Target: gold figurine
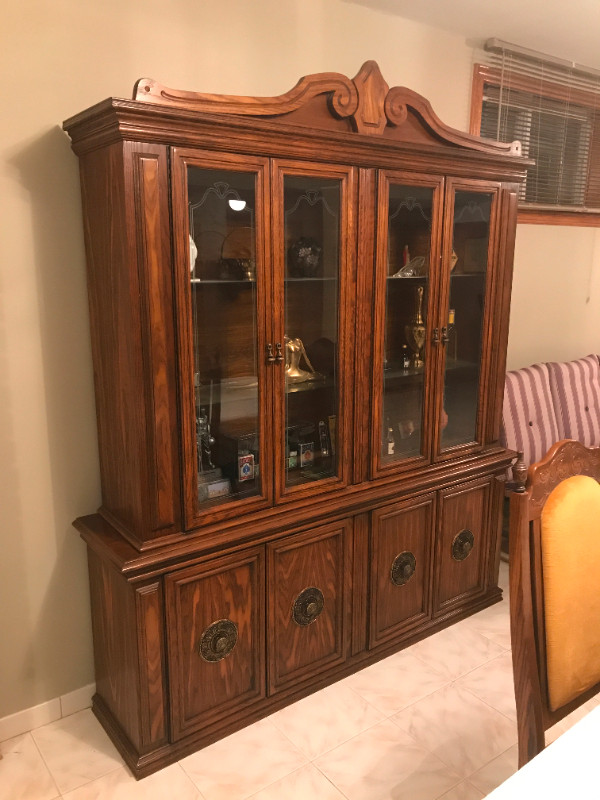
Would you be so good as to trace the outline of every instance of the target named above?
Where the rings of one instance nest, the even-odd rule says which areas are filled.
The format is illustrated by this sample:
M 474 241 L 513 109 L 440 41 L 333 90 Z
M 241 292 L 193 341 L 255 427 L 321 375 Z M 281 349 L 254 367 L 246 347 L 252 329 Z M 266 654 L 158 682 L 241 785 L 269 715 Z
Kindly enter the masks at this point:
M 292 339 L 286 335 L 284 339 L 286 350 L 286 363 L 285 370 L 287 383 L 300 383 L 321 378 L 320 374 L 315 371 L 309 359 L 302 341 L 299 337 Z M 303 357 L 308 370 L 300 369 L 300 362 Z

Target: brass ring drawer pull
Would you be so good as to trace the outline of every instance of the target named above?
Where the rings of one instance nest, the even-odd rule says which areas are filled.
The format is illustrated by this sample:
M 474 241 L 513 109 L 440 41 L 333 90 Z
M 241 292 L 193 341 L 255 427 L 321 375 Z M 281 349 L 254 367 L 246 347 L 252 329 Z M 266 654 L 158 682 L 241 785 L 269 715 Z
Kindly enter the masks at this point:
M 470 530 L 464 529 L 456 535 L 452 543 L 452 558 L 458 561 L 464 561 L 470 554 L 474 545 L 474 535 Z
M 405 551 L 396 556 L 392 564 L 390 577 L 393 584 L 397 586 L 405 585 L 412 577 L 416 568 L 416 559 L 413 552 Z
M 207 662 L 217 662 L 228 656 L 233 650 L 237 642 L 238 636 L 238 630 L 236 625 L 231 620 L 223 619 L 215 622 L 206 628 L 202 635 L 198 648 L 199 655 Z
M 307 626 L 316 620 L 323 610 L 324 606 L 324 598 L 322 593 L 317 587 L 308 587 L 301 592 L 294 601 L 292 614 L 295 622 L 300 626 Z

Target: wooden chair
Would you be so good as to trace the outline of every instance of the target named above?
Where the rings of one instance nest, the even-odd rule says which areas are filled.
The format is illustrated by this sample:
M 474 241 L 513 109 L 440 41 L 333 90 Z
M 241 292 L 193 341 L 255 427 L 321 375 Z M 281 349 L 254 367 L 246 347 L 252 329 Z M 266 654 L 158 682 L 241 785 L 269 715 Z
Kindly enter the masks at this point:
M 563 440 L 554 445 L 543 459 L 529 467 L 525 481 L 525 468 L 514 470 L 517 487 L 510 500 L 509 566 L 512 655 L 517 715 L 520 768 L 545 747 L 545 731 L 600 690 L 600 484 L 600 448 L 587 448 L 575 441 Z

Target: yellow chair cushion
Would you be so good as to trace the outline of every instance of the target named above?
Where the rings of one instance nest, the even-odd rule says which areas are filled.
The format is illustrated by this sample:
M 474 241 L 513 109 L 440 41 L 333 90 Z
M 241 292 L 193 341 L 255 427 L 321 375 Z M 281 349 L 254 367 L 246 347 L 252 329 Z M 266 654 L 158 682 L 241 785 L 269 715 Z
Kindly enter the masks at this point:
M 600 681 L 600 484 L 589 476 L 574 476 L 561 482 L 550 494 L 545 504 L 541 518 L 542 553 L 549 704 L 552 710 L 558 709 Z

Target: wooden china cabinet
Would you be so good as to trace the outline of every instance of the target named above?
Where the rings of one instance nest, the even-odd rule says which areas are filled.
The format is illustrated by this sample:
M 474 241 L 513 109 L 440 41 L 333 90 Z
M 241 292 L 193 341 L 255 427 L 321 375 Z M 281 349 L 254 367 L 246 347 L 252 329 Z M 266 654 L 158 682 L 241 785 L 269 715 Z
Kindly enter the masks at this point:
M 498 444 L 518 189 L 527 165 L 514 146 L 485 141 L 444 126 L 424 98 L 404 88 L 388 88 L 375 62 L 367 62 L 353 80 L 333 72 L 305 77 L 290 92 L 275 98 L 232 97 L 171 90 L 148 79 L 137 82 L 133 100 L 109 99 L 68 120 L 64 126 L 80 159 L 103 498 L 99 511 L 74 523 L 88 544 L 97 684 L 93 708 L 138 778 L 502 598 L 497 583 L 503 476 L 512 456 Z

